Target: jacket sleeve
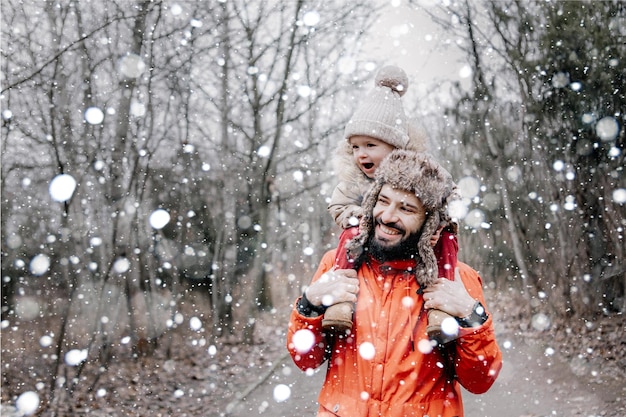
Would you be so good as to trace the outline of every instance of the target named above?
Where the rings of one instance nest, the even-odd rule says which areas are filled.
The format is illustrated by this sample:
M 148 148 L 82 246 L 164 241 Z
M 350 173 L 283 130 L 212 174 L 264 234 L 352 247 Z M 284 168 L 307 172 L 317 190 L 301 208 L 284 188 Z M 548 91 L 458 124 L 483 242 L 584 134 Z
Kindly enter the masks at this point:
M 361 205 L 363 196 L 362 196 L 360 187 L 356 184 L 352 184 L 347 182 L 340 182 L 333 191 L 328 208 L 329 212 L 337 224 L 344 229 L 351 226 L 349 219 L 355 217 L 360 218 L 362 212 Z
M 481 302 L 489 314 L 488 320 L 478 328 L 460 328 L 460 337 L 456 340 L 455 359 L 455 370 L 458 382 L 466 389 L 473 394 L 481 394 L 487 391 L 495 381 L 502 367 L 502 354 L 496 340 L 492 316 L 487 308 L 482 289 L 482 281 L 478 273 L 459 261 L 458 266 L 460 270 L 462 279 L 470 295 Z
M 314 369 L 320 366 L 326 359 L 326 337 L 322 329 L 322 320 L 323 316 L 313 317 L 307 317 L 300 314 L 296 308 L 299 297 L 294 303 L 291 313 L 287 335 L 287 348 L 294 362 L 301 370 Z M 331 250 L 324 255 L 314 276 L 312 282 L 316 281 L 326 272 L 332 269 L 335 258 L 335 250 Z

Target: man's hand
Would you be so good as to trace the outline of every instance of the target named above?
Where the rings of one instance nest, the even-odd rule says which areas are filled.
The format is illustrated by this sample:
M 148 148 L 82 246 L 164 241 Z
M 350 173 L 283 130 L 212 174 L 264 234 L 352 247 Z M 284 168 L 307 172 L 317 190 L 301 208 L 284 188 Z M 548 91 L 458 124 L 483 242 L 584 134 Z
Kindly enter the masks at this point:
M 341 269 L 328 272 L 322 275 L 318 280 L 314 282 L 305 290 L 305 294 L 310 303 L 316 306 L 323 305 L 327 307 L 340 302 L 356 302 L 359 289 L 359 281 L 357 278 L 357 272 L 353 269 Z
M 470 315 L 473 307 L 476 302 L 468 293 L 464 285 L 460 276 L 459 269 L 455 267 L 455 280 L 453 281 L 443 278 L 439 278 L 435 284 L 431 285 L 424 289 L 424 307 L 427 309 L 435 308 L 445 312 L 452 316 L 461 318 Z

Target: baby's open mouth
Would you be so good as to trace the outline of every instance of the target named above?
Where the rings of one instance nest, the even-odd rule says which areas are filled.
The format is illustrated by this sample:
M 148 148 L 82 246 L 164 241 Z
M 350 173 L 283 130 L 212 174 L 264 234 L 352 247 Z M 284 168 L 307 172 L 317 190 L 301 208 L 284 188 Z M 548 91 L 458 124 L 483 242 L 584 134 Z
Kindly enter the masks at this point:
M 374 167 L 374 164 L 372 163 L 363 163 L 362 166 L 366 169 L 370 169 Z

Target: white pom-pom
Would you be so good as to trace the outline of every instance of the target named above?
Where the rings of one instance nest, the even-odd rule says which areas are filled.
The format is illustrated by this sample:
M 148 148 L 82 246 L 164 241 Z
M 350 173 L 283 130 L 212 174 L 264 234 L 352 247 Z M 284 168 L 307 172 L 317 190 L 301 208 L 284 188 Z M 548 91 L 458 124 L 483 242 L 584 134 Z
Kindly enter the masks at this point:
M 401 96 L 403 96 L 408 88 L 409 84 L 408 78 L 405 72 L 400 68 L 396 66 L 387 66 L 380 69 L 375 80 L 375 85 L 389 88 Z

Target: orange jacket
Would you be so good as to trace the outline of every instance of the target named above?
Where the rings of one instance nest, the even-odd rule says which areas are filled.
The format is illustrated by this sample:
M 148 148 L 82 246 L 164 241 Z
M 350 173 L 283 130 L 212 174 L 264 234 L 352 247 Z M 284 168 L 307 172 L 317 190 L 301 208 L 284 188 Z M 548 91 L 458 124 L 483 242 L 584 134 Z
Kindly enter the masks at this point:
M 372 260 L 359 269 L 360 288 L 351 333 L 346 337 L 335 337 L 334 341 L 328 342 L 321 328 L 322 317 L 309 318 L 302 315 L 294 308 L 291 314 L 287 338 L 287 346 L 296 365 L 303 370 L 318 368 L 327 358 L 325 352 L 327 343 L 333 344 L 325 381 L 318 398 L 319 406 L 318 416 L 406 417 L 411 416 L 447 417 L 464 416 L 459 384 L 474 394 L 485 393 L 496 379 L 502 364 L 501 353 L 496 341 L 491 316 L 480 328 L 460 329 L 460 338 L 448 345 L 447 354 L 431 346 L 426 337 L 427 315 L 423 307 L 423 298 L 417 291 L 419 287 L 412 274 L 403 271 L 411 265 L 405 261 L 384 264 L 393 268 L 390 272 L 381 272 L 380 265 Z M 459 261 L 458 266 L 463 281 L 470 295 L 485 304 L 479 273 Z M 335 250 L 326 252 L 314 277 L 314 281 L 334 266 Z M 301 341 L 314 338 L 314 343 L 303 346 Z

